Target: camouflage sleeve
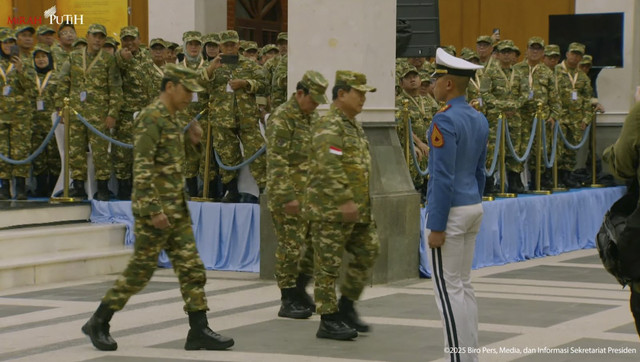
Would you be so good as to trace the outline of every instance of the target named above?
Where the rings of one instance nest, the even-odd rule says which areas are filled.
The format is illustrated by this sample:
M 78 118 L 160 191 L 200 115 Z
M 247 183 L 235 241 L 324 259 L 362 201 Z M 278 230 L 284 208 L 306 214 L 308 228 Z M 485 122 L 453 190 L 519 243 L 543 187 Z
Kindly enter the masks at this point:
M 115 58 L 112 56 L 107 57 L 108 77 L 108 93 L 109 97 L 108 108 L 108 116 L 112 117 L 117 119 L 119 114 L 120 108 L 123 101 L 122 81 L 121 76 L 116 64 Z
M 552 73 L 549 80 L 548 99 L 548 103 L 550 111 L 550 116 L 555 120 L 559 120 L 562 110 L 562 106 L 556 84 L 556 76 Z
M 406 137 L 405 132 L 406 134 L 405 126 L 403 105 L 402 102 L 402 97 L 397 96 L 396 99 L 395 106 L 397 109 L 395 114 L 396 128 L 398 136 L 400 142 L 403 147 L 403 153 L 404 151 L 404 141 Z
M 483 99 L 483 102 L 486 106 L 488 110 L 491 109 L 496 108 L 496 97 L 492 94 L 493 82 L 490 69 L 489 71 L 484 72 L 480 80 L 480 93 Z
M 134 186 L 137 196 L 137 207 L 141 216 L 158 213 L 163 211 L 160 201 L 159 193 L 154 184 L 155 174 L 154 170 L 157 145 L 160 139 L 162 130 L 156 118 L 150 112 L 146 112 L 138 118 L 136 125 L 136 132 L 134 132 L 134 147 L 133 151 L 134 163 L 133 174 Z
M 274 205 L 283 205 L 296 199 L 295 191 L 291 182 L 292 179 L 288 156 L 292 143 L 292 129 L 289 123 L 278 114 L 275 114 L 269 118 L 266 132 L 268 148 L 267 157 L 268 181 L 269 187 L 269 197 L 273 202 Z
M 55 105 L 56 109 L 61 109 L 64 105 L 63 101 L 65 97 L 69 97 L 70 87 L 70 62 L 71 61 L 67 60 L 60 69 L 57 73 L 55 79 L 57 86 L 57 90 L 55 98 Z
M 257 64 L 251 62 L 252 72 L 252 79 L 246 79 L 249 84 L 249 89 L 248 93 L 259 94 L 264 94 L 266 87 L 266 81 L 263 73 L 261 67 Z
M 591 81 L 585 73 L 580 71 L 580 77 L 585 78 L 585 86 L 581 91 L 580 97 L 581 97 L 583 109 L 584 109 L 584 117 L 582 122 L 589 124 L 592 122 L 594 114 L 594 108 L 591 101 L 593 96 L 593 89 L 591 85 Z
M 261 71 L 262 75 L 262 79 L 263 78 L 265 82 L 265 86 L 263 90 L 260 94 L 266 96 L 264 97 L 268 97 L 270 96 L 271 86 L 271 82 L 273 75 L 273 59 L 275 58 L 268 60 L 263 66 Z
M 640 177 L 640 102 L 636 102 L 626 118 L 619 136 L 614 145 L 610 146 L 603 151 L 603 160 L 611 166 L 613 172 L 617 177 L 625 179 L 630 179 L 634 177 Z
M 334 205 L 341 205 L 354 198 L 353 192 L 351 191 L 347 176 L 342 166 L 342 157 L 343 143 L 342 132 L 338 123 L 343 121 L 339 118 L 325 116 L 320 119 L 314 128 L 314 132 L 312 140 L 312 152 L 314 153 L 318 168 L 325 181 L 323 186 L 325 194 L 332 196 Z

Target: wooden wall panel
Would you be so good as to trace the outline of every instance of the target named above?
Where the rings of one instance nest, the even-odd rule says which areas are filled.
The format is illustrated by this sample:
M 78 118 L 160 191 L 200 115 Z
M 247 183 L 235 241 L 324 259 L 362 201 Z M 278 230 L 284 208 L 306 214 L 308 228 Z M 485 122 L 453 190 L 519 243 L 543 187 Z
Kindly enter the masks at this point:
M 149 38 L 149 15 L 148 0 L 129 0 L 130 15 L 129 16 L 129 25 L 137 26 L 138 27 L 142 44 L 148 44 Z
M 26 18 L 41 17 L 42 21 L 42 24 L 48 24 L 48 19 L 44 19 L 44 11 L 55 5 L 55 0 L 12 0 L 14 1 L 6 0 L 1 1 L 5 3 L 13 4 L 13 16 L 19 17 L 22 16 Z M 12 27 L 12 25 L 7 23 L 8 18 L 4 16 L 3 21 L 3 26 L 7 26 Z M 31 24 L 36 28 L 39 24 Z

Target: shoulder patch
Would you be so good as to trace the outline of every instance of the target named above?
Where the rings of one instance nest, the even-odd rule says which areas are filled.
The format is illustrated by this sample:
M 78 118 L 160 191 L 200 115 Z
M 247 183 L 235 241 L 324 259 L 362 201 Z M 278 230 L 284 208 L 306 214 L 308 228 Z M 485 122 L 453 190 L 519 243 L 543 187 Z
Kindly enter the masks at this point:
M 437 125 L 434 122 L 433 127 L 433 129 L 431 135 L 431 142 L 433 146 L 433 147 L 438 148 L 444 146 L 444 139 Z
M 437 113 L 440 113 L 445 112 L 449 109 L 451 108 L 451 104 L 446 104 L 446 105 L 440 108 Z

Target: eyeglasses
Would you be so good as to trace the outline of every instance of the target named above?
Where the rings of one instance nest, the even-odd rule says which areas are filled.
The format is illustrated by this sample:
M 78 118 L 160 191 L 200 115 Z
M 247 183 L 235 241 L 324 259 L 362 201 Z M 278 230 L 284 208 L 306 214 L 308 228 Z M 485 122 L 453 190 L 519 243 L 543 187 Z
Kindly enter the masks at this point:
M 63 31 L 59 32 L 60 37 L 61 36 L 74 35 L 76 34 L 75 31 L 71 30 L 65 30 L 67 31 Z

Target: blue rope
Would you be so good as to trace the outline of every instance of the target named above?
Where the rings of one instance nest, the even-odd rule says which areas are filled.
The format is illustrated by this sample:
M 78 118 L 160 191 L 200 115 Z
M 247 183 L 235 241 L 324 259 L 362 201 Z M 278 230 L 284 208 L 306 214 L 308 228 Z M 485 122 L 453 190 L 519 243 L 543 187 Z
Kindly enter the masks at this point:
M 488 169 L 487 170 L 485 166 L 485 175 L 487 176 L 491 176 L 495 173 L 497 165 L 497 161 L 499 153 L 500 145 L 502 130 L 502 118 L 501 116 L 498 120 L 496 136 L 496 143 L 494 149 L 492 161 L 490 168 Z
M 415 150 L 415 146 L 413 141 L 411 138 L 409 141 L 408 139 L 410 146 L 410 150 L 412 154 L 413 163 L 418 173 L 423 177 L 428 175 L 429 173 L 428 168 L 427 168 L 423 171 L 420 167 L 417 158 Z M 409 118 L 409 123 L 408 121 L 409 129 L 409 135 L 413 135 L 412 125 L 411 118 Z M 427 156 L 424 157 L 428 157 L 428 154 Z
M 114 139 L 104 134 L 97 129 L 92 125 L 83 117 L 78 113 L 76 113 L 77 118 L 90 130 L 95 134 L 107 141 L 121 147 L 131 149 L 133 148 L 133 145 L 131 144 L 124 143 Z
M 583 136 L 582 140 L 580 141 L 578 145 L 572 145 L 566 138 L 563 132 L 561 127 L 559 127 L 561 137 L 567 148 L 574 150 L 579 150 L 585 143 L 588 138 L 588 135 L 591 127 L 590 123 L 585 130 Z
M 33 154 L 26 158 L 22 160 L 14 160 L 9 158 L 4 155 L 0 154 L 0 160 L 15 165 L 24 165 L 30 163 L 42 153 L 51 140 L 57 127 L 61 120 L 61 116 L 57 116 L 57 117 L 51 129 L 39 147 L 35 150 Z
M 546 127 L 542 126 L 542 135 L 543 155 L 544 163 L 547 168 L 552 168 L 557 154 L 557 146 L 558 136 L 559 122 L 556 121 L 554 124 L 554 129 L 552 141 L 552 151 L 551 156 L 549 159 L 547 150 L 546 139 Z
M 203 114 L 204 112 L 204 110 L 197 115 L 196 116 L 193 120 L 186 125 L 183 130 L 183 133 L 187 132 L 187 130 L 191 127 L 194 122 L 199 120 Z
M 506 121 L 505 134 L 508 146 L 510 150 L 512 157 L 520 163 L 524 162 L 528 159 L 533 143 L 535 136 L 538 119 L 534 117 L 532 128 L 529 141 L 524 155 L 521 158 L 517 155 L 513 146 L 509 131 L 508 120 Z
M 216 150 L 214 148 L 214 152 L 215 158 L 220 168 L 224 170 L 230 171 L 234 171 L 238 170 L 243 167 L 250 164 L 262 154 L 266 151 L 266 145 L 263 145 L 256 153 L 241 163 L 235 166 L 228 166 L 223 164 Z

